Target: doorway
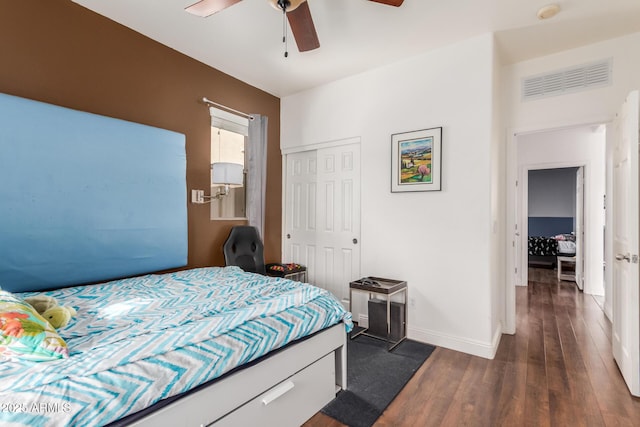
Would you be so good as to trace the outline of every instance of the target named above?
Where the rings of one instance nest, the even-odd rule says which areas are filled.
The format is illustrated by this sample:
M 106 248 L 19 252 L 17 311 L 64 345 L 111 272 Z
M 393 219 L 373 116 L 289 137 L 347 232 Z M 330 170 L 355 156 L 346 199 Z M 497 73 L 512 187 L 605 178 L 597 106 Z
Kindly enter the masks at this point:
M 584 206 L 582 217 L 584 225 L 584 232 L 576 231 L 584 239 L 578 244 L 583 248 L 584 266 L 584 292 L 595 295 L 604 295 L 604 227 L 605 223 L 604 206 L 606 188 L 605 179 L 606 126 L 597 124 L 516 135 L 515 141 L 517 153 L 518 181 L 522 183 L 516 191 L 516 202 L 519 207 L 517 216 L 514 220 L 520 235 L 518 240 L 520 259 L 515 262 L 521 276 L 516 278 L 518 285 L 527 285 L 528 249 L 528 225 L 527 190 L 528 174 L 530 170 L 551 169 L 574 167 L 584 167 L 583 190 L 584 198 L 582 203 L 576 203 Z M 580 222 L 576 221 L 576 226 L 580 228 Z
M 562 277 L 575 282 L 580 291 L 584 288 L 584 165 L 570 167 L 556 168 L 537 167 L 527 168 L 522 187 L 522 195 L 523 203 L 522 216 L 519 221 L 523 234 L 528 238 L 521 243 L 526 245 L 526 261 L 529 268 L 533 267 L 551 269 L 559 269 L 563 266 L 558 264 L 560 257 L 565 261 L 561 263 L 571 271 Z M 528 269 L 522 273 L 524 281 L 528 283 Z
M 513 248 L 508 260 L 504 333 L 516 333 L 516 286 L 527 286 L 528 244 L 526 225 L 527 217 L 524 213 L 523 195 L 529 169 L 575 167 L 583 165 L 585 169 L 584 186 L 584 224 L 585 228 L 584 257 L 584 291 L 589 294 L 605 294 L 605 311 L 609 317 L 611 303 L 604 291 L 604 201 L 606 190 L 606 141 L 610 124 L 593 123 L 561 128 L 522 132 L 514 132 L 508 146 L 508 181 L 511 189 L 507 193 L 507 205 L 508 247 Z

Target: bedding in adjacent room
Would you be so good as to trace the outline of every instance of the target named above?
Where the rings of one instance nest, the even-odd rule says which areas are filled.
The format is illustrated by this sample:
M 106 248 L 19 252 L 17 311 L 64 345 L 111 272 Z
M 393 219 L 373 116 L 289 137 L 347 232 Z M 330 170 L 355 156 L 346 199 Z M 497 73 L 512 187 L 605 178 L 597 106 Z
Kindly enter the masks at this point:
M 528 237 L 528 254 L 538 256 L 556 256 L 558 251 L 558 247 L 556 239 L 547 237 L 538 236 Z
M 571 241 L 559 240 L 557 241 L 558 249 L 558 255 L 563 255 L 572 256 L 576 254 L 576 245 L 575 241 Z
M 351 316 L 331 293 L 311 285 L 244 272 L 238 267 L 211 267 L 158 275 L 149 275 L 94 285 L 68 288 L 47 292 L 63 305 L 74 306 L 78 316 L 65 328 L 58 331 L 69 347 L 69 358 L 50 362 L 3 361 L 0 365 L 0 402 L 13 406 L 0 412 L 0 424 L 24 426 L 72 426 L 103 425 L 145 408 L 162 399 L 182 393 L 300 338 L 307 336 L 342 321 L 348 332 L 352 327 Z M 21 293 L 22 298 L 35 293 Z

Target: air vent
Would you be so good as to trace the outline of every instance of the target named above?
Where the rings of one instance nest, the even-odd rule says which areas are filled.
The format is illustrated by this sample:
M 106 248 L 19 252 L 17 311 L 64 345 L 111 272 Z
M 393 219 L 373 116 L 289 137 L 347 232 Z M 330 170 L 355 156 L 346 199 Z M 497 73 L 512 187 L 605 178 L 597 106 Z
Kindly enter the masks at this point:
M 612 58 L 606 60 L 574 67 L 529 77 L 522 79 L 522 97 L 523 101 L 543 98 L 581 91 L 604 86 L 610 85 L 612 81 Z

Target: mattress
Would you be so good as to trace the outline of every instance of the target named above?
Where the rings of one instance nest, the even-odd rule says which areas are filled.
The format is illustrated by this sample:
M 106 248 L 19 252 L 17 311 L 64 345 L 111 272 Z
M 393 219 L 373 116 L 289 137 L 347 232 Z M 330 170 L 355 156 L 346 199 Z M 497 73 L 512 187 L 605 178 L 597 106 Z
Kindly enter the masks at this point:
M 343 321 L 347 332 L 352 328 L 351 316 L 331 293 L 311 285 L 284 279 L 246 273 L 237 267 L 212 267 L 159 275 L 149 275 L 90 286 L 82 286 L 47 292 L 63 305 L 71 305 L 78 311 L 77 318 L 59 332 L 69 346 L 70 358 L 51 362 L 30 362 L 4 361 L 0 366 L 0 426 L 84 426 L 103 425 L 143 409 L 163 399 L 183 393 L 289 343 Z

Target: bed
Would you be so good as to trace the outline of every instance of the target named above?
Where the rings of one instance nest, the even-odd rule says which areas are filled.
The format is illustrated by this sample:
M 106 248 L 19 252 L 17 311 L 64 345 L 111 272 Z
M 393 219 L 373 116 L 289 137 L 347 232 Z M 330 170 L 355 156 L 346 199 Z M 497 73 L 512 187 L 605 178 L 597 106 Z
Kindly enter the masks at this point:
M 305 409 L 300 416 L 285 419 L 291 425 L 302 423 L 335 395 L 337 385 L 344 386 L 342 350 L 346 330 L 351 328 L 350 316 L 332 294 L 317 287 L 280 278 L 272 278 L 242 271 L 237 267 L 214 267 L 157 275 L 148 275 L 90 286 L 71 287 L 47 292 L 63 305 L 74 306 L 78 316 L 58 333 L 68 345 L 69 357 L 51 361 L 26 363 L 19 360 L 5 360 L 0 366 L 0 402 L 13 407 L 0 412 L 0 424 L 22 426 L 52 426 L 135 425 L 231 425 L 246 416 L 237 408 L 284 382 L 283 389 L 271 397 L 274 401 L 297 395 Z M 286 346 L 302 339 L 301 344 L 311 355 L 298 360 L 287 357 L 288 370 L 262 380 L 257 373 L 248 374 L 239 369 L 225 378 L 226 373 L 252 362 L 275 350 L 292 351 L 296 346 Z M 189 411 L 182 408 L 189 400 L 177 400 L 155 412 L 147 412 L 120 422 L 115 421 L 144 410 L 165 399 L 182 395 L 221 376 L 223 385 L 217 389 L 222 395 Z M 314 341 L 334 325 L 339 326 L 324 338 L 334 343 L 314 349 Z M 304 395 L 304 382 L 319 377 L 321 383 Z M 233 378 L 248 376 L 255 384 L 233 385 Z M 267 414 L 269 406 L 261 403 L 258 409 Z M 41 411 L 37 409 L 43 402 L 50 409 Z M 307 380 L 290 379 L 307 375 Z M 266 357 L 267 364 L 279 364 Z M 19 293 L 20 298 L 34 293 Z
M 528 244 L 529 266 L 545 266 L 554 267 L 557 262 L 557 256 L 575 256 L 576 250 L 575 236 L 572 231 L 573 227 L 574 219 L 570 217 L 529 217 L 528 226 L 529 233 Z
M 246 273 L 237 268 L 215 267 L 187 270 L 187 206 L 185 138 L 183 134 L 16 97 L 0 93 L 0 184 L 0 200 L 0 285 L 6 310 L 0 313 L 0 351 L 5 358 L 0 365 L 0 426 L 109 425 L 114 426 L 299 425 L 322 408 L 346 382 L 346 335 L 351 326 L 350 315 L 331 294 L 312 285 Z M 77 314 L 70 324 L 56 333 L 43 318 L 38 319 L 23 299 L 36 293 L 54 296 L 60 304 L 75 307 Z M 30 338 L 34 332 L 45 335 L 39 342 Z M 23 351 L 35 343 L 35 352 Z M 17 341 L 22 347 L 6 349 Z M 241 346 L 233 351 L 231 341 Z

